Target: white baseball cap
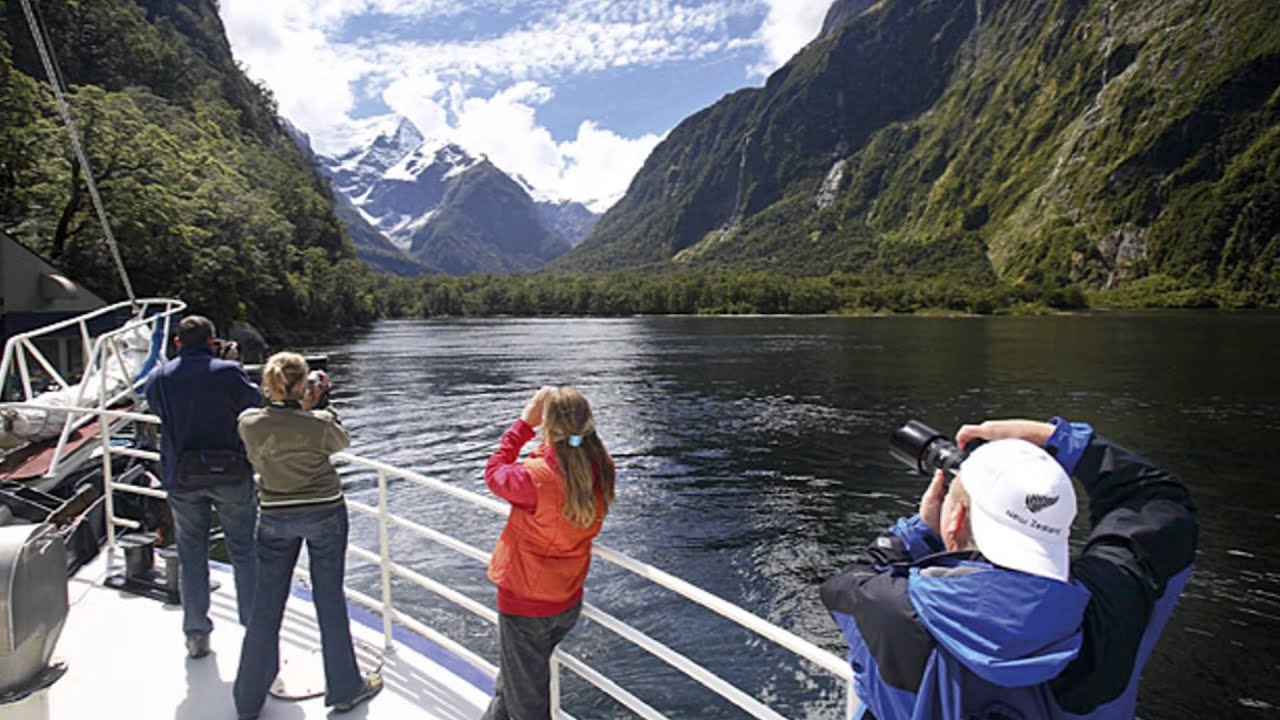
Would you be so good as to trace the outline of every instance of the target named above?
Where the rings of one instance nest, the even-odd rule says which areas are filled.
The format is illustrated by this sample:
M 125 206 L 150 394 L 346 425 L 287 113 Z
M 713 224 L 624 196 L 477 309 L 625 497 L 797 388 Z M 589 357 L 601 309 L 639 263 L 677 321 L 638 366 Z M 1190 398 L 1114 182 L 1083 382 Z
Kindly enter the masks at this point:
M 1069 540 L 1071 525 L 1077 511 L 1075 490 L 1066 472 L 1049 454 L 1035 444 L 1017 439 L 1003 439 L 986 443 L 974 450 L 960 466 L 958 476 L 970 498 L 969 515 L 974 541 L 985 557 L 997 565 L 1066 582 L 1069 575 Z

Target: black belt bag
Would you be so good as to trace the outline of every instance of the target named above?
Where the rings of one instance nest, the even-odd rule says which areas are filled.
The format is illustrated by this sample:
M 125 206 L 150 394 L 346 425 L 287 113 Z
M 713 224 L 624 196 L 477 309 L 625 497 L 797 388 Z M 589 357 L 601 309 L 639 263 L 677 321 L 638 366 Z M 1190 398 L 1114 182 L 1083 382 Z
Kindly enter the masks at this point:
M 234 485 L 251 480 L 253 473 L 253 468 L 245 455 L 237 450 L 204 449 L 183 451 L 179 459 L 178 485 L 189 489 L 215 487 Z

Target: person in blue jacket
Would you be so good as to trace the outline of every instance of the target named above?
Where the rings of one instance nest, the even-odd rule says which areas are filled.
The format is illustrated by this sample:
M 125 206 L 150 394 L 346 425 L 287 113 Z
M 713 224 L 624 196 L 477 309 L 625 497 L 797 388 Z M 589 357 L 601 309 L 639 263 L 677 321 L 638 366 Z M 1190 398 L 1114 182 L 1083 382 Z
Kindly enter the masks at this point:
M 257 583 L 257 565 L 254 540 L 257 506 L 254 481 L 247 459 L 243 462 L 244 472 L 230 484 L 215 486 L 194 486 L 184 474 L 181 461 L 185 451 L 226 450 L 244 456 L 244 447 L 237 432 L 237 418 L 242 411 L 262 405 L 261 393 L 238 362 L 217 357 L 235 346 L 218 343 L 214 324 L 203 316 L 191 315 L 181 320 L 175 340 L 179 355 L 151 373 L 144 392 L 150 409 L 161 418 L 160 455 L 161 480 L 172 512 L 180 570 L 179 582 L 183 611 L 183 626 L 189 658 L 208 656 L 213 625 L 210 618 L 209 539 L 213 510 L 217 512 L 232 563 L 240 623 L 247 627 Z
M 848 642 L 856 692 L 863 702 L 863 717 L 880 719 L 1015 720 L 1045 718 L 1134 718 L 1140 674 L 1191 572 L 1198 530 L 1190 495 L 1183 485 L 1135 454 L 1095 434 L 1089 425 L 1054 419 L 1048 423 L 1025 420 L 990 421 L 960 428 L 955 441 L 962 449 L 975 439 L 987 440 L 965 459 L 949 489 L 940 470 L 923 496 L 917 516 L 901 519 L 845 569 L 822 584 L 821 597 Z M 1091 532 L 1079 557 L 1071 561 L 1068 542 L 1077 507 L 1072 474 L 1088 494 Z

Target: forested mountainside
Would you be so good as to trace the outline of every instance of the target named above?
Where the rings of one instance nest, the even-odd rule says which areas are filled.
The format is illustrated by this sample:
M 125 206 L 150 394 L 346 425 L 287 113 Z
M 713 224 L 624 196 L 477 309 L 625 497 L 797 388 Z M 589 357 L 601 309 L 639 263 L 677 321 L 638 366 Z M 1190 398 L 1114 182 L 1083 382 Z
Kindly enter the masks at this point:
M 816 274 L 834 271 L 890 277 L 944 277 L 971 285 L 991 282 L 1132 289 L 1171 293 L 1210 289 L 1225 304 L 1280 304 L 1280 4 L 1270 0 L 946 0 L 836 0 L 822 34 L 759 88 L 741 90 L 682 122 L 652 154 L 622 200 L 604 216 L 589 239 L 557 264 L 568 269 L 725 267 Z
M 214 0 L 43 0 L 36 2 L 62 76 L 123 258 L 138 295 L 175 295 L 220 322 L 246 318 L 270 333 L 343 326 L 374 317 L 373 277 L 358 259 L 337 215 L 327 180 L 317 173 L 283 127 L 269 93 L 246 78 L 233 60 Z M 124 295 L 69 145 L 19 1 L 0 1 L 0 225 L 105 298 L 118 299 Z

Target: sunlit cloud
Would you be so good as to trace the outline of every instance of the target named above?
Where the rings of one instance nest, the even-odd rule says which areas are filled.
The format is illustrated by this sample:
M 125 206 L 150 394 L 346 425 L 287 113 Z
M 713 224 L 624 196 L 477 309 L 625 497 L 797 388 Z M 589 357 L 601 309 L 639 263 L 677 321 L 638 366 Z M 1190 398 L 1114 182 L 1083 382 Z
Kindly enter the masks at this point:
M 251 76 L 272 90 L 282 115 L 309 134 L 317 151 L 334 155 L 365 139 L 360 132 L 371 124 L 357 120 L 359 109 L 371 105 L 410 118 L 428 139 L 458 143 L 471 152 L 485 155 L 506 172 L 520 175 L 547 196 L 588 201 L 598 208 L 619 195 L 668 128 L 656 128 L 637 137 L 624 137 L 593 117 L 581 117 L 575 135 L 558 141 L 538 117 L 539 110 L 555 97 L 562 82 L 606 72 L 711 60 L 746 49 L 759 60 L 740 69 L 743 86 L 780 65 L 816 33 L 830 0 L 638 0 L 624 3 L 594 0 L 221 0 L 221 14 L 236 56 Z

